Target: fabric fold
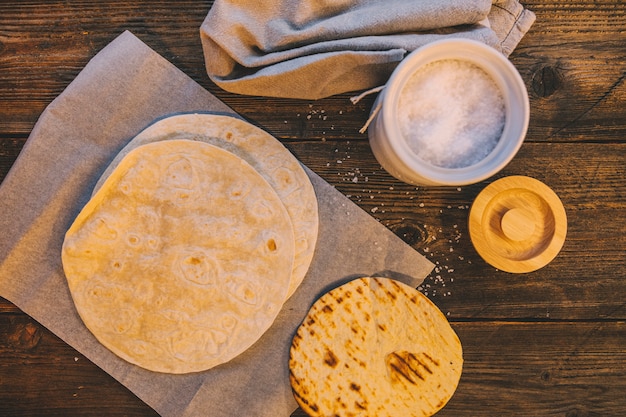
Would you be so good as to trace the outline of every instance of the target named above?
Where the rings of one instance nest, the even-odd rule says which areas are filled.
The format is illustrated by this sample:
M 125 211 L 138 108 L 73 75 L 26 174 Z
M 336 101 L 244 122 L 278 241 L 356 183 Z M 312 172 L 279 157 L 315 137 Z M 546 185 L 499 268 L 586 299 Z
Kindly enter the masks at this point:
M 509 55 L 534 21 L 534 15 L 514 0 L 468 0 L 406 2 L 402 0 L 315 1 L 307 0 L 272 0 L 261 2 L 226 0 L 216 0 L 200 28 L 206 70 L 212 81 L 225 90 L 240 94 L 292 98 L 317 99 L 336 94 L 370 88 L 385 82 L 397 64 L 410 52 L 430 42 L 446 37 L 468 38 L 483 42 Z
M 528 31 L 536 19 L 535 14 L 526 9 L 519 3 L 515 0 L 494 0 L 493 6 L 488 18 L 497 35 L 500 40 L 500 48 L 505 55 L 510 55 L 517 46 L 521 39 Z

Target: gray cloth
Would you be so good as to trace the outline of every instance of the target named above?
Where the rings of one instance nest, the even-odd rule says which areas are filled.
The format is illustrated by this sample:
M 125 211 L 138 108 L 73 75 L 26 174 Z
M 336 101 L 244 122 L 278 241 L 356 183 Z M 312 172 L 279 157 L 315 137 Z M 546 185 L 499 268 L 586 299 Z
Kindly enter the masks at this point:
M 317 99 L 341 93 L 365 89 L 385 84 L 392 71 L 408 53 L 430 42 L 449 37 L 461 37 L 481 41 L 497 49 L 508 57 L 535 20 L 535 15 L 515 0 L 306 0 L 216 0 L 203 23 L 200 30 L 207 72 L 213 82 L 225 90 L 239 94 L 308 99 Z

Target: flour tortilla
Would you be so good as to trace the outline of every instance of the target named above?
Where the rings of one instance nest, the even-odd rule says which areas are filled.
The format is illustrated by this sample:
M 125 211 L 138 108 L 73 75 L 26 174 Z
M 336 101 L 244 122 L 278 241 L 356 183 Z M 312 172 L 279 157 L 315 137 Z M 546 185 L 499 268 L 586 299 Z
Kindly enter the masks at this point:
M 158 121 L 148 127 L 133 138 L 112 162 L 96 186 L 96 190 L 124 156 L 131 150 L 143 144 L 166 140 L 181 139 L 200 141 L 225 149 L 244 159 L 260 173 L 271 185 L 280 197 L 288 212 L 294 228 L 296 254 L 288 292 L 289 298 L 302 282 L 308 270 L 313 257 L 317 239 L 319 222 L 317 200 L 314 189 L 305 171 L 293 154 L 273 136 L 261 129 L 236 117 L 216 114 L 194 114 L 173 115 Z
M 400 282 L 384 278 L 359 278 L 330 291 L 315 302 L 294 337 L 290 352 L 290 380 L 297 403 L 312 417 L 329 416 L 423 417 L 433 415 L 445 405 L 454 393 L 460 379 L 463 361 L 461 344 L 445 317 L 435 305 L 418 291 Z
M 205 370 L 228 361 L 250 347 L 273 323 L 286 297 L 295 253 L 293 230 L 289 216 L 277 193 L 257 171 L 242 159 L 220 148 L 201 142 L 182 140 L 171 140 L 143 145 L 127 153 L 76 218 L 66 234 L 62 250 L 63 267 L 77 311 L 87 327 L 103 345 L 127 361 L 153 371 L 171 373 L 185 373 Z

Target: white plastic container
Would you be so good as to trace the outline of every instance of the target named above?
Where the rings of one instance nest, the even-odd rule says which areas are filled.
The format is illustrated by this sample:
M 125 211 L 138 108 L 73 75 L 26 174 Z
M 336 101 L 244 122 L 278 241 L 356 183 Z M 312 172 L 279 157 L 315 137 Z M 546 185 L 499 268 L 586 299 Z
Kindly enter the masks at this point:
M 477 183 L 494 175 L 507 165 L 516 154 L 524 141 L 529 121 L 529 101 L 525 85 L 519 73 L 506 57 L 495 49 L 477 41 L 458 39 L 449 39 L 434 42 L 413 51 L 395 69 L 383 91 L 379 94 L 372 110 L 373 118 L 368 130 L 370 144 L 373 152 L 378 161 L 390 174 L 404 182 L 417 185 L 432 185 L 455 186 Z M 411 148 L 402 132 L 398 115 L 398 105 L 403 89 L 416 71 L 425 65 L 442 60 L 457 60 L 478 66 L 495 82 L 504 100 L 504 112 L 505 118 L 501 136 L 490 153 L 479 161 L 471 165 L 459 168 L 449 168 L 435 165 L 419 157 Z

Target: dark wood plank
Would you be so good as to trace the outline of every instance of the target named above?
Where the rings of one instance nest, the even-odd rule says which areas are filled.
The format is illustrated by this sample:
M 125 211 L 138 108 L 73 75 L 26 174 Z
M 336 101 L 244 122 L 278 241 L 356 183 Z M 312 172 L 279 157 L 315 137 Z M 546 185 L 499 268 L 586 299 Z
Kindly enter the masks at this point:
M 361 207 L 438 265 L 422 287 L 453 318 L 503 318 L 507 317 L 573 319 L 626 318 L 626 304 L 622 298 L 626 264 L 626 238 L 622 230 L 626 222 L 626 144 L 588 144 L 583 147 L 576 144 L 554 144 L 526 143 L 519 154 L 499 176 L 516 175 L 530 175 L 550 185 L 561 198 L 568 216 L 568 234 L 562 252 L 552 263 L 536 272 L 520 275 L 504 273 L 486 264 L 475 252 L 467 231 L 467 218 L 472 202 L 486 184 L 478 184 L 457 189 L 446 187 L 413 187 L 393 179 L 376 165 L 367 144 L 359 142 L 289 145 L 292 151 Z M 568 155 L 565 161 L 560 155 Z
M 464 370 L 457 392 L 438 416 L 491 416 L 495 415 L 572 416 L 618 416 L 623 409 L 622 395 L 626 387 L 626 371 L 623 366 L 626 356 L 623 344 L 626 337 L 625 321 L 579 322 L 526 323 L 496 322 L 452 322 L 464 346 Z M 0 314 L 0 355 L 5 359 L 0 370 L 0 416 L 156 416 L 153 411 L 122 386 L 30 318 L 18 315 Z M 294 416 L 305 415 L 299 410 Z
M 530 1 L 521 2 L 536 14 L 537 20 L 512 56 L 513 63 L 517 66 L 526 82 L 531 100 L 531 123 L 528 134 L 530 139 L 545 141 L 620 141 L 626 126 L 626 119 L 620 108 L 626 97 L 626 62 L 623 45 L 626 41 L 626 3 L 612 0 L 566 2 Z
M 626 355 L 623 345 L 626 335 L 626 323 L 622 322 L 575 322 L 544 323 L 540 326 L 530 323 L 491 322 L 487 323 L 455 323 L 453 327 L 457 330 L 464 347 L 465 366 L 459 387 L 451 401 L 437 416 L 562 416 L 571 417 L 594 416 L 621 416 L 624 411 L 625 374 L 623 366 Z
M 198 28 L 213 2 L 189 1 L 172 3 L 159 1 L 118 2 L 111 5 L 93 1 L 78 2 L 50 2 L 43 8 L 34 3 L 17 7 L 7 2 L 0 3 L 0 67 L 4 72 L 0 90 L 0 131 L 27 134 L 46 105 L 61 92 L 93 55 L 123 30 L 131 30 L 149 45 L 246 117 L 261 124 L 281 138 L 325 137 L 329 139 L 341 139 L 343 129 L 356 130 L 365 122 L 371 100 L 358 107 L 359 118 L 342 117 L 348 124 L 330 130 L 330 122 L 322 128 L 315 118 L 283 127 L 285 120 L 296 120 L 294 110 L 302 116 L 309 115 L 308 103 L 233 95 L 217 89 L 205 73 Z M 573 3 L 524 2 L 539 18 L 511 58 L 526 82 L 531 97 L 532 121 L 529 131 L 529 139 L 535 141 L 620 141 L 626 126 L 626 109 L 618 104 L 624 101 L 626 90 L 624 83 L 626 67 L 622 46 L 626 40 L 626 3 L 609 0 L 598 2 L 581 0 Z M 345 95 L 312 103 L 325 109 L 329 115 L 353 113 Z M 50 71 L 58 72 L 59 76 L 49 77 Z
M 21 310 L 8 300 L 4 298 L 0 297 L 0 314 L 13 313 L 22 313 Z
M 0 356 L 2 360 L 0 368 L 0 415 L 7 417 L 12 416 L 114 416 L 154 416 L 158 415 L 124 387 L 84 357 L 26 315 L 12 314 L 0 314 Z
M 4 137 L 0 136 L 0 183 L 2 182 L 20 153 L 26 141 L 26 137 L 17 137 L 10 135 Z
M 199 28 L 213 1 L 183 1 L 177 2 L 155 1 L 120 2 L 78 1 L 22 2 L 18 4 L 2 1 L 0 5 L 0 69 L 3 73 L 0 85 L 0 131 L 27 134 L 42 111 L 74 78 L 93 56 L 108 43 L 125 30 L 131 31 L 193 78 L 206 84 L 208 80 L 204 67 L 199 32 Z

